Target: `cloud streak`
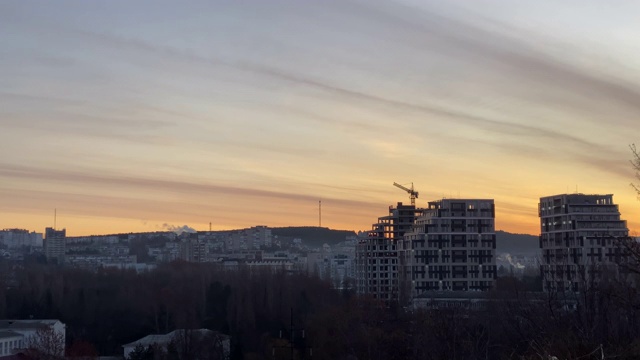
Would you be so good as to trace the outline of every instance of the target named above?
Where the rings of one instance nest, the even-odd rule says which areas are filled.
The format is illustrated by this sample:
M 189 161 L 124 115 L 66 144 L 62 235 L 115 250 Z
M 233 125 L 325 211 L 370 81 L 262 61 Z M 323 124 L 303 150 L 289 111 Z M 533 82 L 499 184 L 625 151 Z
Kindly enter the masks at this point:
M 535 199 L 535 191 L 553 191 L 558 183 L 574 183 L 576 178 L 599 177 L 591 182 L 613 186 L 631 174 L 625 162 L 640 110 L 640 88 L 627 71 L 596 55 L 580 52 L 580 46 L 558 48 L 565 34 L 550 39 L 541 32 L 509 27 L 499 18 L 486 19 L 441 2 L 418 2 L 415 8 L 384 1 L 331 0 L 320 2 L 273 1 L 199 3 L 197 9 L 157 3 L 149 14 L 146 4 L 121 3 L 109 7 L 46 5 L 35 10 L 21 5 L 4 6 L 7 11 L 0 14 L 0 27 L 16 37 L 0 37 L 0 80 L 7 84 L 0 93 L 0 150 L 10 155 L 0 166 L 0 175 L 7 189 L 44 191 L 46 196 L 72 197 L 77 205 L 109 204 L 109 214 L 115 214 L 118 200 L 154 214 L 154 220 L 191 223 L 188 217 L 211 211 L 222 218 L 244 215 L 244 207 L 260 207 L 289 218 L 297 216 L 293 208 L 315 204 L 319 197 L 342 208 L 339 212 L 362 216 L 362 209 L 387 209 L 378 202 L 395 202 L 401 195 L 377 188 L 402 178 L 424 184 L 422 194 L 450 193 L 449 187 L 470 188 L 485 194 L 497 193 L 508 212 L 522 223 L 536 202 L 521 208 L 509 193 L 523 191 L 526 199 Z M 29 151 L 17 151 L 20 136 L 33 138 Z M 177 206 L 185 217 L 177 219 L 152 207 L 168 211 Z M 539 182 L 551 168 L 555 171 L 544 190 Z M 510 184 L 527 180 L 523 190 Z M 228 211 L 216 202 L 230 202 Z M 493 16 L 503 11 L 486 11 Z
M 593 108 L 595 103 L 605 103 L 613 101 L 632 111 L 640 110 L 640 92 L 637 86 L 592 71 L 584 71 L 575 65 L 566 63 L 545 52 L 543 47 L 536 47 L 492 31 L 483 26 L 481 22 L 473 22 L 446 17 L 434 12 L 417 12 L 400 7 L 383 6 L 379 2 L 375 6 L 362 2 L 353 2 L 343 9 L 353 12 L 346 15 L 356 19 L 364 16 L 383 21 L 382 25 L 398 36 L 410 34 L 405 38 L 416 46 L 425 47 L 432 46 L 435 38 L 438 50 L 456 53 L 463 52 L 485 65 L 491 72 L 508 70 L 512 74 L 551 89 L 559 90 L 564 94 L 572 94 L 571 98 L 558 94 L 546 101 L 561 102 L 577 111 L 580 107 Z M 303 75 L 291 70 L 284 70 L 262 64 L 202 56 L 196 53 L 150 43 L 140 39 L 120 37 L 116 35 L 74 30 L 66 30 L 71 34 L 128 51 L 147 54 L 151 57 L 169 58 L 178 63 L 189 62 L 206 68 L 219 67 L 264 77 L 321 91 L 334 96 L 334 100 L 346 102 L 357 101 L 380 106 L 444 117 L 449 120 L 501 134 L 520 136 L 535 136 L 540 135 L 560 140 L 567 140 L 591 147 L 595 145 L 582 138 L 567 135 L 565 131 L 555 132 L 545 128 L 488 118 L 431 104 L 405 101 L 369 92 L 365 92 L 330 82 L 329 77 L 322 80 Z M 573 103 L 576 94 L 582 98 L 579 103 Z M 626 124 L 632 120 L 621 118 Z M 427 41 L 418 39 L 432 39 Z
M 49 169 L 7 164 L 1 164 L 0 169 L 0 177 L 11 178 L 17 180 L 35 180 L 44 179 L 55 182 L 62 182 L 68 184 L 81 184 L 85 186 L 93 185 L 102 186 L 112 186 L 126 188 L 154 190 L 160 192 L 168 191 L 174 193 L 184 193 L 201 196 L 206 195 L 213 197 L 217 194 L 254 198 L 265 198 L 277 200 L 287 200 L 299 202 L 316 203 L 318 200 L 318 196 L 307 194 L 302 194 L 241 187 L 217 185 L 212 184 L 132 177 L 98 175 L 55 169 Z M 379 206 L 379 203 L 335 198 L 325 198 L 335 204 L 350 207 L 364 207 Z

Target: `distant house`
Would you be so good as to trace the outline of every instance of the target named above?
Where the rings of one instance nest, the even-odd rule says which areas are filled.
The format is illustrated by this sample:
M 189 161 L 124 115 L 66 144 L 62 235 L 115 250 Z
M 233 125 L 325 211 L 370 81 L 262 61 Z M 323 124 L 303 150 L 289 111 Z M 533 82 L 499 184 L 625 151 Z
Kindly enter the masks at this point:
M 66 325 L 57 319 L 30 319 L 28 320 L 0 320 L 0 360 L 17 353 L 21 350 L 28 348 L 34 349 L 47 354 L 63 356 L 66 337 Z
M 226 335 L 207 329 L 179 329 L 166 334 L 155 334 L 149 335 L 128 344 L 123 345 L 123 357 L 128 360 L 135 351 L 150 349 L 155 352 L 166 352 L 175 351 L 181 359 L 199 360 L 210 359 L 230 359 L 230 337 Z

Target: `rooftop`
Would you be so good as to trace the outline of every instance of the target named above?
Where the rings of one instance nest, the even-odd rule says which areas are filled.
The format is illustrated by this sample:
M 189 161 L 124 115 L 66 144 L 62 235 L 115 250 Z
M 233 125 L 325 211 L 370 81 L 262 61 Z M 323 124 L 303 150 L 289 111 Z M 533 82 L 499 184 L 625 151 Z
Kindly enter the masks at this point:
M 0 330 L 25 329 L 37 329 L 46 326 L 52 326 L 56 324 L 60 320 L 52 319 L 31 319 L 27 320 L 0 320 Z
M 138 345 L 141 345 L 145 347 L 156 344 L 159 345 L 167 344 L 183 332 L 186 330 L 182 329 L 179 329 L 166 334 L 156 334 L 148 335 L 140 339 L 130 343 L 123 345 L 123 347 L 134 347 Z M 206 336 L 210 334 L 217 334 L 225 337 L 229 337 L 218 333 L 208 329 L 194 329 L 192 331 L 200 336 Z
M 10 338 L 19 337 L 23 337 L 23 335 L 19 333 L 11 331 L 0 331 L 0 339 Z

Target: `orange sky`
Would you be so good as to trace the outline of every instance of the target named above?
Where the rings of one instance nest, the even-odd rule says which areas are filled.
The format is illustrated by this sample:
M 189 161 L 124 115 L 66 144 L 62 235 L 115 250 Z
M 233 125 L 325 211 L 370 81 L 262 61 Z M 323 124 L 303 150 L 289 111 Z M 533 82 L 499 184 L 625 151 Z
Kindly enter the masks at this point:
M 196 2 L 189 5 L 120 1 L 101 3 L 67 0 L 35 6 L 19 1 L 4 2 L 0 8 L 0 185 L 0 228 L 24 228 L 41 232 L 53 223 L 53 209 L 58 209 L 58 226 L 75 235 L 163 230 L 168 225 L 216 230 L 258 226 L 318 225 L 318 199 L 323 201 L 323 226 L 364 231 L 393 204 L 410 199 L 391 183 L 414 183 L 420 194 L 418 205 L 445 197 L 494 198 L 497 210 L 496 228 L 512 232 L 538 234 L 537 204 L 539 197 L 569 192 L 612 193 L 633 234 L 640 231 L 640 205 L 629 183 L 634 179 L 629 144 L 640 142 L 640 53 L 637 46 L 639 4 L 631 2 L 604 9 L 593 0 L 576 4 L 547 1 L 524 4 L 504 0 L 460 1 L 298 1 Z

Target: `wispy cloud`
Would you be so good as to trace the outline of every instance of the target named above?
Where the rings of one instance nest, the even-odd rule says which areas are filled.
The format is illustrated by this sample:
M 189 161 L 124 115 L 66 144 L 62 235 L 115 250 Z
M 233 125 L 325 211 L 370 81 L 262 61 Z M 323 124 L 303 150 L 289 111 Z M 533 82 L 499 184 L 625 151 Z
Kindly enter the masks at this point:
M 145 178 L 141 177 L 113 176 L 90 174 L 59 169 L 51 169 L 5 164 L 1 164 L 0 169 L 0 177 L 10 178 L 20 180 L 31 180 L 46 179 L 51 182 L 63 182 L 67 184 L 82 184 L 86 186 L 94 185 L 122 187 L 123 190 L 127 188 L 161 191 L 168 191 L 174 193 L 184 193 L 202 196 L 208 194 L 212 196 L 219 194 L 255 198 L 263 198 L 287 200 L 315 203 L 318 199 L 316 195 L 292 193 L 251 188 L 200 183 Z M 327 198 L 327 200 L 340 205 L 352 207 L 363 207 L 380 206 L 378 204 L 371 202 L 334 198 Z
M 73 199 L 74 204 L 109 204 L 109 214 L 115 214 L 118 200 L 154 215 L 153 220 L 190 223 L 187 217 L 209 212 L 229 221 L 235 216 L 201 200 L 209 197 L 239 200 L 231 205 L 242 215 L 242 205 L 285 204 L 271 209 L 272 213 L 295 217 L 292 204 L 314 204 L 319 197 L 359 216 L 362 209 L 378 208 L 386 192 L 375 187 L 395 181 L 394 176 L 425 182 L 425 197 L 449 192 L 448 186 L 468 186 L 478 192 L 497 193 L 506 209 L 521 220 L 535 208 L 535 201 L 521 209 L 509 196 L 515 179 L 538 178 L 547 170 L 543 163 L 568 170 L 556 182 L 572 182 L 576 174 L 602 175 L 612 185 L 629 176 L 627 144 L 634 141 L 640 98 L 640 87 L 619 63 L 632 64 L 626 59 L 608 60 L 598 48 L 583 53 L 578 46 L 558 47 L 565 39 L 505 24 L 500 18 L 484 18 L 442 2 L 416 2 L 416 8 L 393 2 L 356 0 L 312 2 L 257 1 L 198 3 L 198 11 L 168 3 L 155 4 L 150 15 L 145 4 L 124 2 L 109 6 L 44 4 L 38 10 L 18 3 L 0 5 L 0 33 L 16 35 L 0 38 L 0 79 L 5 85 L 0 93 L 0 150 L 11 155 L 0 167 L 7 188 L 40 191 L 38 195 Z M 34 136 L 30 152 L 15 152 L 18 136 Z M 143 205 L 145 192 L 174 195 L 150 200 L 152 209 Z M 161 214 L 177 207 L 186 217 L 177 219 Z M 538 184 L 527 184 L 525 192 L 534 200 Z M 104 193 L 91 198 L 89 192 L 123 193 L 116 201 Z M 94 160 L 106 165 L 102 172 L 95 172 Z M 74 159 L 74 166 L 60 166 L 67 158 Z M 479 174 L 470 177 L 466 168 L 475 168 Z M 486 11 L 493 16 L 505 11 Z M 68 186 L 77 186 L 77 195 Z
M 474 22 L 464 19 L 457 19 L 426 11 L 419 12 L 399 6 L 377 3 L 352 2 L 343 6 L 335 5 L 334 11 L 350 11 L 342 16 L 360 20 L 366 17 L 368 26 L 381 26 L 390 30 L 393 37 L 400 38 L 416 47 L 430 48 L 454 56 L 464 53 L 477 64 L 465 64 L 478 71 L 493 73 L 507 72 L 515 77 L 505 85 L 504 92 L 526 83 L 550 90 L 544 98 L 536 99 L 540 92 L 519 95 L 541 105 L 569 107 L 569 110 L 588 113 L 599 109 L 597 104 L 615 102 L 631 111 L 640 109 L 640 91 L 636 85 L 591 69 L 582 69 L 574 63 L 564 61 L 547 51 L 545 47 L 496 32 L 495 27 L 491 27 L 479 20 Z M 154 44 L 138 38 L 123 38 L 117 35 L 67 29 L 69 34 L 100 42 L 104 45 L 123 49 L 128 52 L 145 53 L 151 58 L 173 59 L 178 65 L 186 62 L 210 69 L 216 67 L 238 71 L 319 90 L 334 96 L 334 101 L 349 102 L 356 101 L 369 105 L 387 107 L 445 117 L 450 121 L 455 121 L 501 134 L 534 136 L 539 134 L 580 142 L 588 142 L 578 137 L 566 135 L 566 131 L 554 132 L 546 128 L 498 119 L 489 119 L 456 109 L 444 107 L 427 102 L 414 102 L 383 95 L 384 91 L 366 92 L 349 87 L 327 74 L 321 79 L 301 74 L 293 70 L 237 60 L 206 56 L 176 48 Z M 615 121 L 629 124 L 630 119 L 622 117 Z

